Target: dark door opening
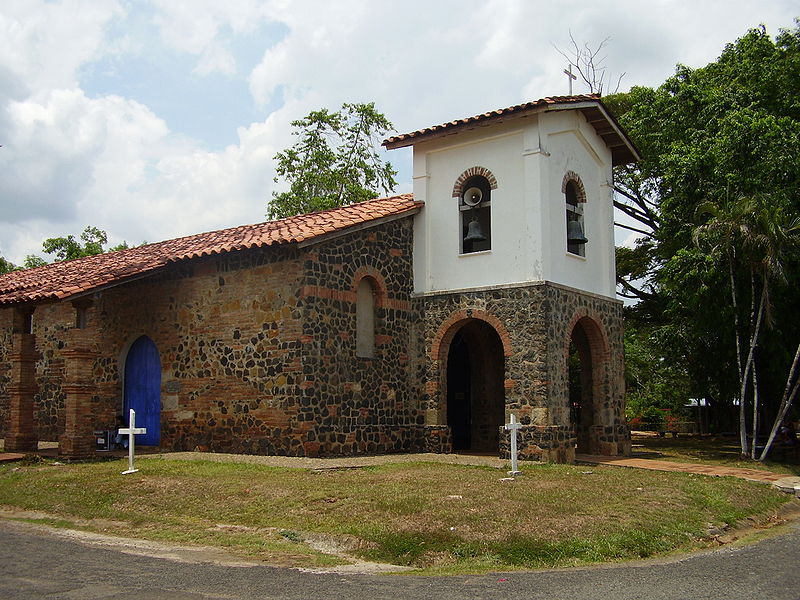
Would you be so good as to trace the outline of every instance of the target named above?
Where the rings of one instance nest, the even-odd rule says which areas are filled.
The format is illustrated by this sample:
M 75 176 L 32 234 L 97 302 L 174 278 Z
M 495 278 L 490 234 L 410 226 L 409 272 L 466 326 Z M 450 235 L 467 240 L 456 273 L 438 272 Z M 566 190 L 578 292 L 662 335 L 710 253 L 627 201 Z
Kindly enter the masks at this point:
M 505 416 L 504 369 L 503 347 L 499 335 L 487 322 L 477 319 L 472 319 L 464 324 L 455 334 L 449 348 L 447 360 L 447 423 L 451 429 L 453 451 L 494 452 L 499 451 L 499 429 L 503 424 Z
M 593 452 L 591 440 L 591 429 L 594 424 L 594 418 L 592 368 L 592 360 L 588 337 L 582 325 L 578 323 L 573 330 L 571 338 L 567 369 L 568 368 L 570 420 L 576 439 L 576 449 L 578 453 L 589 454 Z
M 471 374 L 469 349 L 460 332 L 458 332 L 453 339 L 448 357 L 447 372 L 448 376 L 447 421 L 451 429 L 453 451 L 457 451 L 471 449 Z

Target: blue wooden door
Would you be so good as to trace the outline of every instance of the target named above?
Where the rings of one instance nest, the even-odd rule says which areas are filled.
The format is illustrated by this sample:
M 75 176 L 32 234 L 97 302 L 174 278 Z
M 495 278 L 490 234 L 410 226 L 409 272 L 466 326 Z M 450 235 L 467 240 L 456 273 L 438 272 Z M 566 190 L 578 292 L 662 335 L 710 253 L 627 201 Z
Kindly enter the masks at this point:
M 161 409 L 160 392 L 161 366 L 158 351 L 152 340 L 146 336 L 142 336 L 135 341 L 129 350 L 125 364 L 124 395 L 124 422 L 129 425 L 129 409 L 133 409 L 136 413 L 135 427 L 145 427 L 148 433 L 136 435 L 136 444 L 155 446 L 160 444 L 160 413 Z

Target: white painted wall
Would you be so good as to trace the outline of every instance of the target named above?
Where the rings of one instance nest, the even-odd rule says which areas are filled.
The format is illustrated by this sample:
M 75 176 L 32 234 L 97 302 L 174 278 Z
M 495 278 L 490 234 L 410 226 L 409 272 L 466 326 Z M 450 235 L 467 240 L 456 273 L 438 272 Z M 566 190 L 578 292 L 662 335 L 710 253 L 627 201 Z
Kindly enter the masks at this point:
M 583 117 L 575 111 L 559 111 L 484 127 L 415 145 L 413 163 L 415 199 L 425 201 L 425 208 L 415 218 L 414 281 L 416 293 L 424 293 L 547 280 L 610 297 L 615 297 L 613 229 L 613 208 L 611 194 L 611 153 Z M 495 176 L 499 185 L 491 194 L 492 247 L 490 251 L 460 255 L 459 199 L 452 197 L 453 186 L 461 173 L 473 166 L 488 168 Z M 584 223 L 588 240 L 585 259 L 567 254 L 565 236 L 565 200 L 561 190 L 562 179 L 569 169 L 580 175 L 587 193 L 587 202 L 584 206 Z

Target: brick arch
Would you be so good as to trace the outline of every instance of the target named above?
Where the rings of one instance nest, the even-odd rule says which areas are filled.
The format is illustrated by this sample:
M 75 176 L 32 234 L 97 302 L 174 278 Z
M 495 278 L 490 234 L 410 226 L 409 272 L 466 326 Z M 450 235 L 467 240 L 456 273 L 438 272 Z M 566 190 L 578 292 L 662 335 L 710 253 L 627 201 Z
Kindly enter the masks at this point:
M 493 190 L 497 188 L 497 180 L 490 170 L 481 166 L 474 166 L 464 171 L 457 179 L 454 185 L 452 197 L 460 197 L 464 191 L 463 188 L 464 183 L 470 178 L 477 175 L 485 177 L 489 183 L 490 189 Z
M 362 279 L 367 278 L 371 280 L 370 282 L 372 286 L 375 297 L 375 306 L 379 308 L 383 307 L 386 303 L 387 293 L 387 287 L 384 278 L 378 270 L 370 266 L 362 266 L 357 269 L 353 278 L 353 282 L 351 290 L 353 294 L 357 294 L 358 287 Z
M 610 359 L 610 345 L 606 331 L 597 315 L 585 310 L 577 311 L 566 328 L 565 342 L 561 350 L 565 359 L 569 357 L 569 351 L 572 334 L 578 324 L 581 324 L 587 336 L 592 357 L 599 361 L 605 361 Z
M 597 316 L 583 309 L 574 315 L 566 331 L 563 350 L 562 375 L 565 386 L 565 407 L 569 409 L 570 418 L 569 423 L 575 434 L 576 452 L 594 454 L 608 454 L 601 441 L 604 428 L 612 424 L 609 420 L 608 407 L 609 369 L 611 358 L 610 347 L 606 331 Z M 570 343 L 573 339 L 580 358 L 580 371 L 581 389 L 580 400 L 574 405 L 571 400 L 571 394 L 569 357 Z
M 575 183 L 577 189 L 578 203 L 585 203 L 587 199 L 585 188 L 583 183 L 579 175 L 573 171 L 569 170 L 564 176 L 561 187 L 561 192 L 566 193 L 567 184 L 571 181 Z
M 480 309 L 462 309 L 451 314 L 439 327 L 433 339 L 429 356 L 436 362 L 442 359 L 441 353 L 449 348 L 450 343 L 458 330 L 463 323 L 471 319 L 476 319 L 484 321 L 492 327 L 498 335 L 502 343 L 504 356 L 509 357 L 513 353 L 509 334 L 502 322 L 494 316 Z

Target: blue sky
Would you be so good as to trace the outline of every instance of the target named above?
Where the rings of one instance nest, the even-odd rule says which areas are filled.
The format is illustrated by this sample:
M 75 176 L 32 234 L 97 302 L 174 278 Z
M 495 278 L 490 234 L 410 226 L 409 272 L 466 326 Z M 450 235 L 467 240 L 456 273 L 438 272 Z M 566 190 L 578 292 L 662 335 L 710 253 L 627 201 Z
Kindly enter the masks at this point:
M 262 220 L 275 185 L 273 156 L 292 143 L 290 122 L 319 107 L 336 108 L 343 102 L 373 102 L 403 132 L 566 91 L 565 61 L 553 46 L 568 47 L 570 34 L 595 46 L 608 36 L 607 63 L 612 74 L 624 73 L 622 90 L 634 85 L 659 85 L 681 63 L 697 67 L 714 60 L 728 43 L 762 22 L 773 36 L 800 14 L 795 2 L 779 0 L 746 1 L 608 0 L 604 2 L 519 0 L 295 0 L 4 0 L 0 5 L 0 32 L 5 46 L 0 62 L 0 254 L 19 264 L 28 253 L 41 254 L 41 241 L 48 237 L 80 233 L 88 224 L 107 230 L 111 243 L 151 241 Z M 399 173 L 399 192 L 410 191 L 410 153 L 404 150 L 388 154 Z
M 235 70 L 228 72 L 215 70 L 205 73 L 196 72 L 197 55 L 171 46 L 160 37 L 156 10 L 145 2 L 127 4 L 127 11 L 110 22 L 105 36 L 110 39 L 119 39 L 128 36 L 140 41 L 135 51 L 121 55 L 107 54 L 82 66 L 78 72 L 79 83 L 88 96 L 95 98 L 113 94 L 124 96 L 145 105 L 164 119 L 170 130 L 204 142 L 208 149 L 217 151 L 237 141 L 236 131 L 238 126 L 264 119 L 280 106 L 280 95 L 266 105 L 257 106 L 250 92 L 246 76 L 260 63 L 266 49 L 273 46 L 288 34 L 288 29 L 280 23 L 257 23 L 252 30 L 237 35 L 229 26 L 222 26 L 217 36 L 230 53 Z

